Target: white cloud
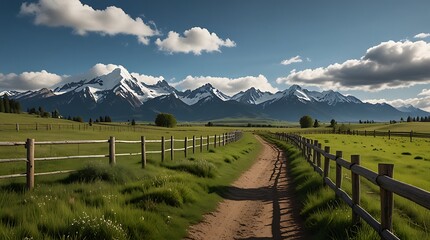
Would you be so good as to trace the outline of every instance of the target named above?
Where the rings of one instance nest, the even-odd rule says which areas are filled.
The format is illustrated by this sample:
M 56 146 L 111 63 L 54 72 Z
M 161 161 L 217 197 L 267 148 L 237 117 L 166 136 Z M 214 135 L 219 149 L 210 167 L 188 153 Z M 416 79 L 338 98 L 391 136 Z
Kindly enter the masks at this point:
M 417 108 L 430 112 L 430 96 L 425 96 L 427 97 L 419 98 L 399 99 L 390 100 L 382 99 L 372 99 L 362 101 L 374 104 L 379 103 L 386 103 L 391 105 L 394 107 L 400 107 L 404 106 L 411 105 Z
M 237 78 L 216 77 L 206 76 L 202 76 L 198 77 L 188 76 L 184 79 L 179 82 L 172 85 L 181 89 L 195 89 L 207 83 L 209 83 L 224 93 L 231 96 L 241 91 L 244 91 L 252 87 L 254 87 L 263 91 L 268 91 L 273 93 L 278 91 L 278 89 L 273 87 L 268 81 L 264 75 L 259 75 L 257 76 L 249 76 Z
M 421 39 L 430 37 L 430 33 L 420 33 L 416 35 L 415 34 L 414 38 L 420 38 Z
M 182 36 L 176 32 L 172 31 L 169 32 L 167 37 L 162 41 L 159 37 L 155 42 L 159 49 L 159 50 L 164 51 L 170 53 L 192 53 L 196 55 L 201 55 L 202 52 L 213 52 L 215 51 L 220 52 L 220 47 L 235 47 L 236 43 L 228 38 L 224 40 L 218 37 L 216 33 L 210 33 L 206 28 L 194 27 L 192 29 L 186 30 Z
M 276 80 L 277 83 L 284 83 L 289 85 L 296 84 L 319 87 L 323 89 L 357 90 L 376 91 L 384 89 L 402 88 L 419 84 L 430 83 L 430 44 L 423 41 L 418 41 L 414 42 L 408 41 L 401 42 L 387 41 L 368 49 L 363 57 L 359 59 L 348 60 L 342 63 L 336 63 L 329 66 L 295 72 L 290 73 L 287 77 L 281 77 Z
M 130 74 L 137 79 L 139 81 L 149 85 L 153 85 L 160 81 L 165 80 L 163 76 L 158 76 L 158 77 L 147 75 L 136 73 L 135 74 L 134 72 Z
M 133 19 L 120 8 L 114 6 L 110 6 L 103 10 L 94 10 L 91 6 L 83 4 L 78 0 L 40 0 L 36 3 L 29 3 L 25 2 L 21 6 L 20 14 L 34 16 L 34 23 L 37 25 L 43 25 L 51 27 L 69 27 L 73 29 L 77 35 L 84 35 L 88 32 L 96 32 L 102 35 L 112 35 L 123 34 L 136 36 L 139 42 L 145 44 L 149 44 L 149 37 L 159 34 L 154 30 L 140 18 Z
M 422 89 L 422 91 L 417 95 L 420 96 L 430 96 L 430 89 Z
M 48 88 L 62 81 L 63 77 L 64 78 L 68 76 L 61 76 L 56 74 L 50 73 L 44 70 L 38 72 L 24 72 L 19 74 L 11 73 L 5 75 L 0 72 L 0 89 L 7 90 L 34 90 L 44 88 Z
M 281 62 L 282 65 L 289 65 L 295 63 L 299 63 L 303 61 L 299 55 L 296 56 L 289 59 L 286 59 Z

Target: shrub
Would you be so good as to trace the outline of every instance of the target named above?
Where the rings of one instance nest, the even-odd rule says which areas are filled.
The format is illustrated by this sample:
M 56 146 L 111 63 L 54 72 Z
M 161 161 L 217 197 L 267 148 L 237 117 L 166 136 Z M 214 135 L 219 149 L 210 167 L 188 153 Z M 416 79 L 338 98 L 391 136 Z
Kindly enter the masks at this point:
M 307 116 L 302 116 L 304 117 L 300 118 L 300 122 L 299 120 L 301 128 L 308 128 L 312 127 L 313 121 L 313 120 L 310 116 L 306 115 Z
M 134 174 L 130 171 L 121 167 L 98 164 L 92 164 L 88 165 L 82 169 L 70 174 L 64 181 L 67 183 L 78 182 L 86 182 L 105 181 L 113 183 L 123 183 L 133 178 L 134 178 Z
M 160 113 L 156 116 L 155 123 L 157 126 L 166 127 L 172 128 L 176 126 L 177 122 L 175 117 L 171 114 L 165 113 Z

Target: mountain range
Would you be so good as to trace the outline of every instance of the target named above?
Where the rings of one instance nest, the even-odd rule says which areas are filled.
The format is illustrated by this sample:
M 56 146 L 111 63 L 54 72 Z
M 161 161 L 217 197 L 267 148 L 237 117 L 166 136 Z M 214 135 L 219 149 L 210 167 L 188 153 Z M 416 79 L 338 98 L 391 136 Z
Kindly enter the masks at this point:
M 179 91 L 162 80 L 153 85 L 147 84 L 136 79 L 123 67 L 118 67 L 110 73 L 90 79 L 85 79 L 56 86 L 51 89 L 44 88 L 36 91 L 1 91 L 0 96 L 6 94 L 10 97 L 19 101 L 24 109 L 34 107 L 42 106 L 47 110 L 58 109 L 63 115 L 80 116 L 85 118 L 109 115 L 115 120 L 153 120 L 158 113 L 163 112 L 173 113 L 179 121 L 206 121 L 228 117 L 233 118 L 261 118 L 293 121 L 297 121 L 302 115 L 309 115 L 321 121 L 328 121 L 335 119 L 340 122 L 364 120 L 385 121 L 413 116 L 428 116 L 430 113 L 411 106 L 407 106 L 397 109 L 388 104 L 374 104 L 366 103 L 353 96 L 347 96 L 335 91 L 310 91 L 297 85 L 276 93 L 264 92 L 254 88 L 239 92 L 233 96 L 228 96 L 208 83 L 194 90 Z

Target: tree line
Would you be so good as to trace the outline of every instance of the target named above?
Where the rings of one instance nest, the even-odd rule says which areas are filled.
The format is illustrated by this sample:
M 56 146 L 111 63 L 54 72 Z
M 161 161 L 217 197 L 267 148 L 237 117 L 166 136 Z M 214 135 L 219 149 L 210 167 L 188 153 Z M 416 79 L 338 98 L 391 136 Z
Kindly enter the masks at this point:
M 7 113 L 21 113 L 21 106 L 19 102 L 13 99 L 8 99 L 10 98 L 6 95 L 2 95 L 4 96 L 0 98 L 0 112 Z

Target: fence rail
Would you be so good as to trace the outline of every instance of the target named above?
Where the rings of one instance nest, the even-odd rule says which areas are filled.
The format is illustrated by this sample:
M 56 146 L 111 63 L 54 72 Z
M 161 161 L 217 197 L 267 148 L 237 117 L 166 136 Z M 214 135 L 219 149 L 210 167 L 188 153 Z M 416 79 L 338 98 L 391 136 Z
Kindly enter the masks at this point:
M 330 147 L 326 146 L 323 151 L 321 144 L 316 140 L 311 140 L 295 134 L 277 133 L 276 136 L 281 140 L 290 142 L 300 149 L 304 157 L 310 164 L 323 178 L 323 184 L 335 191 L 336 195 L 352 208 L 352 220 L 354 224 L 358 223 L 361 218 L 373 228 L 381 237 L 381 239 L 399 239 L 393 232 L 392 226 L 393 208 L 394 207 L 393 194 L 396 194 L 430 210 L 430 192 L 420 188 L 405 183 L 392 178 L 394 166 L 393 164 L 378 164 L 378 173 L 372 171 L 360 165 L 360 155 L 352 155 L 350 162 L 344 159 L 342 155 L 342 151 L 336 151 L 336 154 L 330 154 Z M 381 222 L 379 222 L 360 205 L 360 177 L 364 177 L 373 184 L 379 186 L 380 190 L 381 218 Z M 351 171 L 352 193 L 352 197 L 342 189 L 342 181 L 343 177 L 342 172 L 343 168 Z M 330 161 L 335 161 L 336 167 L 336 177 L 335 182 L 329 177 L 330 165 Z M 324 162 L 322 167 L 321 157 L 324 157 Z
M 192 153 L 195 153 L 197 148 L 202 152 L 205 145 L 208 151 L 212 143 L 214 148 L 228 144 L 239 140 L 242 136 L 242 132 L 238 131 L 233 132 L 224 133 L 219 136 L 217 142 L 217 135 L 197 138 L 194 135 L 192 138 L 176 139 L 172 136 L 168 140 L 161 136 L 161 140 L 153 139 L 147 139 L 142 135 L 140 141 L 122 140 L 116 140 L 113 136 L 106 140 L 77 140 L 55 141 L 42 141 L 36 142 L 35 139 L 29 139 L 25 142 L 0 142 L 0 147 L 19 146 L 25 146 L 26 150 L 26 158 L 14 158 L 0 159 L 0 163 L 8 163 L 25 161 L 27 168 L 26 173 L 13 174 L 0 176 L 0 179 L 23 177 L 27 177 L 27 189 L 31 190 L 34 186 L 34 176 L 58 174 L 71 172 L 76 170 L 64 170 L 51 172 L 39 173 L 34 172 L 35 166 L 35 162 L 42 161 L 48 161 L 74 159 L 99 158 L 109 158 L 110 165 L 116 165 L 116 157 L 123 156 L 134 156 L 141 155 L 141 164 L 142 168 L 146 167 L 147 154 L 161 154 L 161 161 L 165 161 L 166 153 L 170 153 L 170 159 L 174 161 L 175 152 L 179 151 L 184 153 L 185 159 L 188 154 L 188 149 L 192 149 Z M 81 144 L 99 144 L 102 143 L 109 143 L 109 154 L 82 155 L 66 156 L 44 157 L 35 158 L 35 151 L 36 145 L 58 145 Z M 121 153 L 116 153 L 116 143 L 125 144 L 140 144 L 141 148 L 141 152 Z M 147 151 L 147 144 L 160 143 L 159 150 Z M 175 148 L 175 142 L 181 142 L 184 146 L 180 148 Z M 170 147 L 166 147 L 166 143 L 170 143 Z M 187 145 L 191 142 L 190 146 Z
M 306 130 L 299 133 L 299 132 L 293 133 L 296 134 L 341 134 L 350 135 L 369 136 L 378 137 L 376 136 L 383 137 L 387 137 L 391 140 L 391 137 L 409 137 L 411 142 L 412 142 L 414 138 L 430 138 L 430 133 L 423 133 L 411 131 L 407 132 L 395 131 L 387 130 L 389 131 L 380 131 L 372 130 L 374 131 L 362 130 L 349 130 L 345 131 L 337 130 L 331 130 L 313 129 L 311 130 Z

